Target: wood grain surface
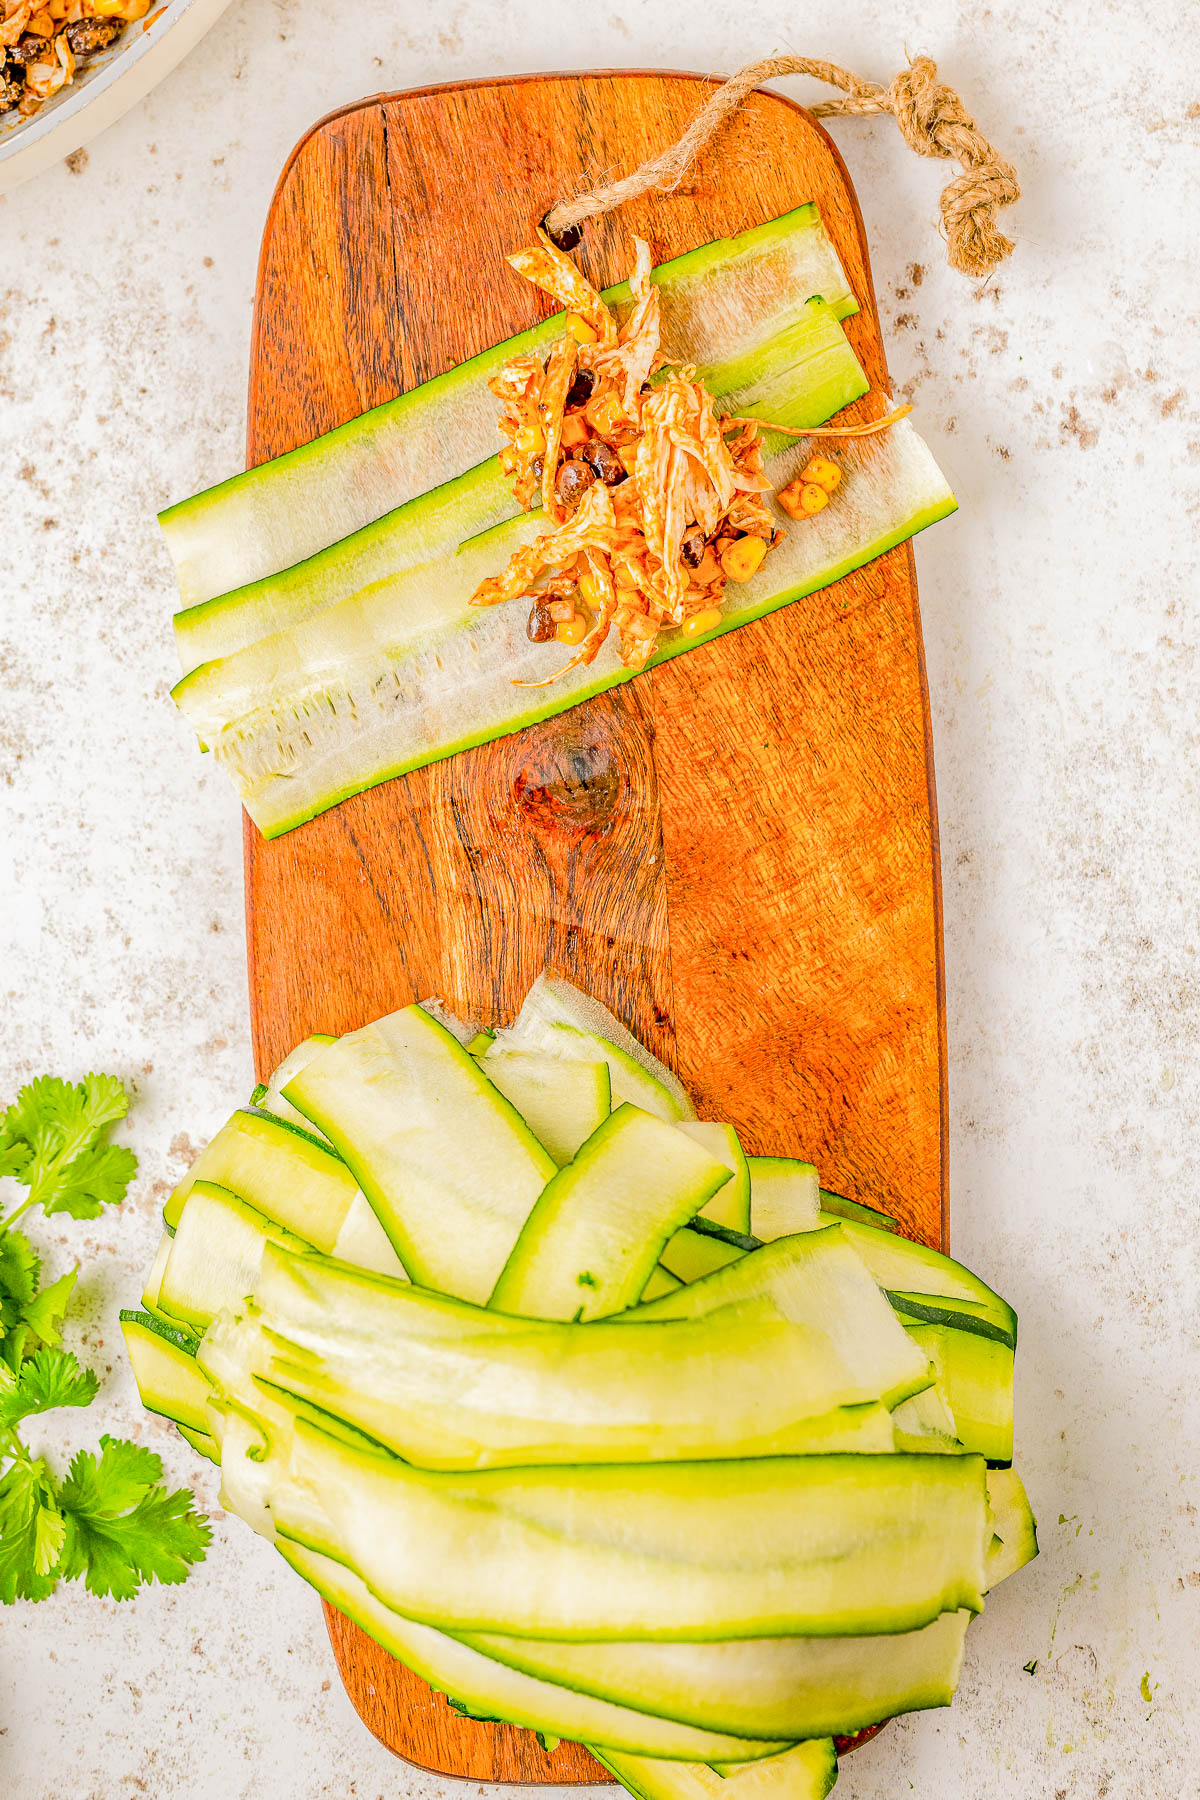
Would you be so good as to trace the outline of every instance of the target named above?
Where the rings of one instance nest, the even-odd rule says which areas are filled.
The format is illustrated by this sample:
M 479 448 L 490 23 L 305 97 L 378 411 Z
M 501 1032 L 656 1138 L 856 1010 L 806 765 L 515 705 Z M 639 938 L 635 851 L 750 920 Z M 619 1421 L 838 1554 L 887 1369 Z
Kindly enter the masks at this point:
M 946 1242 L 945 1055 L 936 813 L 920 626 L 911 551 L 902 547 L 824 592 L 720 639 L 544 724 L 369 791 L 271 844 L 246 821 L 245 856 L 251 1015 L 260 1076 L 310 1031 L 342 1032 L 428 994 L 487 1023 L 508 1021 L 536 973 L 551 965 L 599 997 L 683 1077 L 702 1116 L 732 1120 L 750 1152 L 790 1151 L 817 1161 L 825 1185 L 892 1210 L 913 1237 Z M 248 462 L 278 455 L 528 325 L 550 308 L 503 264 L 504 252 L 526 244 L 549 204 L 599 170 L 629 168 L 676 136 L 712 85 L 696 75 L 604 71 L 452 86 L 375 98 L 331 116 L 303 138 L 281 177 L 266 226 L 259 276 L 249 395 Z M 758 94 L 725 130 L 684 187 L 587 226 L 578 260 L 598 284 L 627 274 L 633 233 L 647 237 L 656 261 L 817 200 L 863 310 L 846 327 L 874 387 L 854 412 L 881 413 L 888 383 L 860 213 L 834 145 L 807 113 L 778 96 Z M 472 1779 L 560 1783 L 607 1779 L 577 1745 L 544 1754 L 530 1732 L 464 1720 L 346 1620 L 326 1609 L 338 1666 L 358 1712 L 383 1743 L 419 1765 Z

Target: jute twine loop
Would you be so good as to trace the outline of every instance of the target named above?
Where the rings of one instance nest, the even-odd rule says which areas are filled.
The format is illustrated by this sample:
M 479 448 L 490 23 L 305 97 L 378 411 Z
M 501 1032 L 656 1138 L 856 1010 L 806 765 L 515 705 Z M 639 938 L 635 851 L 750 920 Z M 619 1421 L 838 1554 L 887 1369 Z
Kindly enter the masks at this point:
M 956 91 L 939 81 L 935 62 L 919 55 L 886 86 L 863 80 L 829 61 L 780 55 L 744 66 L 711 95 L 677 142 L 624 178 L 554 206 L 545 218 L 546 229 L 558 235 L 651 190 L 669 192 L 677 186 L 721 125 L 767 80 L 792 75 L 808 75 L 842 90 L 842 97 L 817 104 L 811 110 L 817 116 L 893 114 L 909 146 L 919 154 L 956 160 L 963 171 L 948 184 L 940 197 L 941 225 L 951 266 L 971 276 L 984 277 L 1012 252 L 1013 242 L 997 228 L 997 211 L 1019 199 L 1021 187 L 1014 167 L 983 136 Z

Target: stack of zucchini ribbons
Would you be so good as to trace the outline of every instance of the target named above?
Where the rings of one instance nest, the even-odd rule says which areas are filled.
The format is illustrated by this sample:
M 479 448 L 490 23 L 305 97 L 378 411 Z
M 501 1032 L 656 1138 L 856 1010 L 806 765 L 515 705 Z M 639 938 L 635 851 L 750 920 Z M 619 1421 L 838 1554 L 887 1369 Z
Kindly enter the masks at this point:
M 216 1135 L 172 1198 L 141 1309 L 121 1316 L 142 1399 L 220 1466 L 223 1504 L 272 1541 L 297 1573 L 465 1712 L 587 1743 L 631 1793 L 653 1800 L 715 1795 L 820 1800 L 836 1780 L 835 1741 L 903 1711 L 949 1704 L 958 1680 L 966 1628 L 992 1586 L 1036 1555 L 1034 1520 L 1012 1461 L 1013 1309 L 966 1267 L 898 1235 L 892 1218 L 821 1189 L 812 1165 L 782 1156 L 747 1156 L 731 1126 L 697 1120 L 681 1084 L 604 1010 L 554 977 L 539 979 L 511 1028 L 475 1034 L 432 1004 L 407 1008 L 345 1037 L 307 1039 Z
M 541 513 L 520 514 L 496 454 L 498 405 L 486 384 L 514 354 L 545 352 L 565 330 L 559 314 L 313 442 L 169 509 L 160 516 L 185 603 L 174 621 L 183 674 L 173 693 L 204 748 L 213 751 L 264 836 L 278 836 L 362 789 L 563 710 L 632 676 L 613 645 L 548 689 L 521 687 L 553 672 L 554 647 L 529 642 L 517 607 L 478 610 L 469 601 L 479 583 L 546 527 Z M 857 307 L 815 207 L 808 205 L 738 237 L 704 246 L 653 271 L 661 296 L 663 349 L 697 371 L 725 414 L 754 414 L 787 428 L 817 427 L 867 391 L 868 383 L 840 324 Z M 652 658 L 658 662 L 826 586 L 953 510 L 954 498 L 923 441 L 906 422 L 874 439 L 848 440 L 837 503 L 787 536 L 755 576 L 730 597 L 720 624 L 701 636 L 667 634 Z M 765 472 L 777 489 L 797 475 L 811 452 L 810 442 L 767 435 Z M 631 304 L 626 284 L 604 294 L 620 318 Z

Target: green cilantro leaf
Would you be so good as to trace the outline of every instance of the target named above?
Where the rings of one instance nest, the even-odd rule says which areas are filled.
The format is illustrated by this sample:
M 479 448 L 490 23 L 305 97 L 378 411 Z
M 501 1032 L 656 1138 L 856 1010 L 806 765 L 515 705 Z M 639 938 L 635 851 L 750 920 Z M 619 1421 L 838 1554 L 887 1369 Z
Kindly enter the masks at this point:
M 10 1430 L 23 1418 L 65 1406 L 87 1406 L 97 1393 L 99 1384 L 94 1373 L 81 1367 L 73 1353 L 58 1348 L 44 1347 L 14 1375 L 5 1368 L 0 1384 L 0 1430 Z
M 129 1599 L 141 1584 L 156 1580 L 169 1584 L 185 1580 L 193 1563 L 202 1561 L 212 1534 L 206 1520 L 193 1509 L 190 1490 L 169 1491 L 157 1484 L 162 1472 L 160 1459 L 145 1448 L 103 1435 L 99 1457 L 83 1450 L 76 1455 L 57 1498 L 66 1527 L 59 1573 L 68 1580 L 82 1574 L 91 1593 Z
M 137 1169 L 137 1157 L 127 1147 L 102 1144 L 83 1151 L 58 1175 L 53 1189 L 42 1202 L 47 1215 L 63 1211 L 80 1220 L 98 1217 L 105 1205 L 120 1203 Z
M 68 1270 L 49 1286 L 42 1289 L 22 1307 L 22 1321 L 30 1335 L 40 1341 L 37 1347 L 55 1347 L 61 1343 L 61 1328 L 78 1273 L 77 1267 Z
M 54 1489 L 43 1461 L 16 1461 L 0 1479 L 0 1603 L 11 1604 L 18 1599 L 38 1601 L 47 1597 L 55 1588 L 54 1564 L 45 1562 L 54 1534 L 54 1526 L 46 1522 L 45 1515 L 57 1516 Z
M 30 1190 L 29 1204 L 41 1204 L 47 1213 L 66 1211 L 78 1218 L 96 1217 L 104 1205 L 122 1199 L 137 1164 L 132 1152 L 108 1146 L 104 1141 L 108 1129 L 125 1115 L 129 1102 L 122 1084 L 113 1076 L 90 1074 L 75 1085 L 56 1077 L 40 1076 L 25 1086 L 0 1119 L 0 1173 L 13 1176 Z
M 21 1307 L 33 1299 L 40 1275 L 40 1260 L 28 1239 L 20 1232 L 13 1228 L 0 1235 L 0 1306 L 7 1300 Z

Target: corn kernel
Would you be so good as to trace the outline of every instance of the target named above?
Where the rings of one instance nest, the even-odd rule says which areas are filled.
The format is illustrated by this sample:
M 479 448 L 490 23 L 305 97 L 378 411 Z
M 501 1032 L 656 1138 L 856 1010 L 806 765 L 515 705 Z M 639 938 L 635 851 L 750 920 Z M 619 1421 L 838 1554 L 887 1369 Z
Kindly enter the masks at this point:
M 516 433 L 514 443 L 516 450 L 523 455 L 530 456 L 541 453 L 546 447 L 545 435 L 539 422 L 533 421 L 520 427 Z
M 829 494 L 825 488 L 798 478 L 779 491 L 777 500 L 782 509 L 793 519 L 800 520 L 811 516 L 828 504 Z
M 594 611 L 600 611 L 607 598 L 604 583 L 589 569 L 580 576 L 578 585 L 582 596 L 587 605 Z
M 54 22 L 48 11 L 40 11 L 33 14 L 28 23 L 28 28 L 31 33 L 37 36 L 48 39 L 54 35 Z
M 840 466 L 830 459 L 814 455 L 801 472 L 800 479 L 802 483 L 815 485 L 825 490 L 827 494 L 832 494 L 841 482 L 842 474 Z
M 623 416 L 622 409 L 615 395 L 608 395 L 589 402 L 585 410 L 586 416 L 599 436 L 606 437 L 612 433 Z
M 615 600 L 617 609 L 630 608 L 640 609 L 641 603 L 641 596 L 640 591 L 636 586 L 618 584 L 615 589 Z
M 684 621 L 681 627 L 681 635 L 685 638 L 695 638 L 708 632 L 720 624 L 723 616 L 719 608 L 713 607 L 693 615 Z
M 634 473 L 637 455 L 638 445 L 636 441 L 617 447 L 617 455 L 629 475 Z
M 587 441 L 591 433 L 586 420 L 581 413 L 572 413 L 564 416 L 561 429 L 561 444 L 566 449 L 575 448 Z
M 730 579 L 740 582 L 748 581 L 760 566 L 767 552 L 767 544 L 761 537 L 747 536 L 734 541 L 723 553 L 720 559 L 722 568 Z
M 567 646 L 575 646 L 581 643 L 588 629 L 586 620 L 575 612 L 570 619 L 559 622 L 556 627 L 556 638 Z
M 574 312 L 568 312 L 565 320 L 567 332 L 578 345 L 594 344 L 597 340 L 597 333 L 587 321 L 580 315 Z

